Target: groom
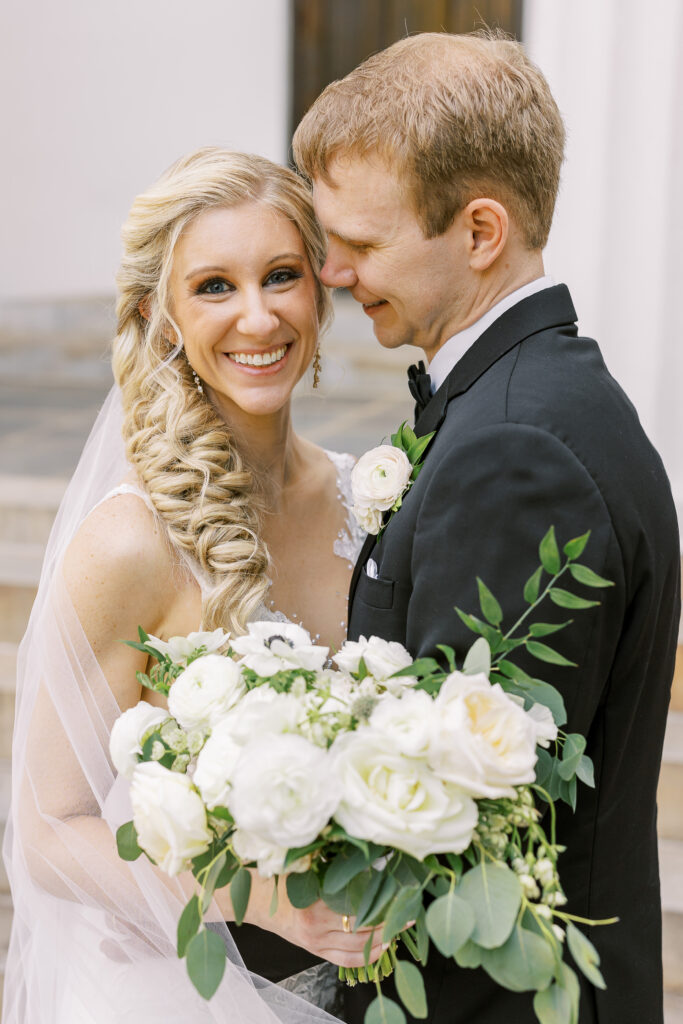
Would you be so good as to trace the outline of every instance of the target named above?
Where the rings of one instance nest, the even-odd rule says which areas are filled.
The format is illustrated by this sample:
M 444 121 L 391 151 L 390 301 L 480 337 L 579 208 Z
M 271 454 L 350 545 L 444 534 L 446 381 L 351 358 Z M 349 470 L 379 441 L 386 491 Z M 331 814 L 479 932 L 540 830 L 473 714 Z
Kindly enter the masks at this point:
M 415 657 L 437 654 L 436 644 L 452 644 L 461 658 L 474 639 L 453 611 L 454 606 L 478 613 L 477 575 L 499 598 L 509 625 L 524 611 L 522 587 L 538 563 L 538 542 L 552 524 L 561 543 L 591 529 L 584 560 L 616 586 L 598 593 L 600 606 L 577 615 L 555 644 L 578 668 L 526 665 L 562 691 L 568 712 L 568 730 L 585 733 L 596 770 L 596 789 L 581 786 L 576 814 L 560 805 L 557 840 L 569 847 L 558 864 L 572 913 L 595 920 L 619 915 L 620 924 L 593 930 L 608 988 L 603 993 L 581 980 L 580 1024 L 662 1024 L 661 925 L 656 835 L 656 790 L 679 621 L 679 539 L 667 476 L 629 401 L 606 370 L 597 344 L 579 334 L 569 289 L 544 275 L 542 252 L 550 228 L 563 154 L 564 128 L 545 79 L 516 42 L 493 38 L 424 34 L 401 40 L 325 90 L 302 121 L 293 140 L 297 163 L 313 182 L 316 209 L 329 237 L 329 250 L 322 276 L 327 285 L 347 288 L 372 320 L 379 344 L 390 349 L 407 343 L 423 350 L 431 379 L 413 372 L 417 435 L 434 432 L 421 474 L 379 541 L 367 539 L 351 586 L 350 637 L 374 634 L 404 643 Z M 431 1021 L 440 1024 L 533 1024 L 531 995 L 499 989 L 482 970 L 462 970 L 432 949 L 425 972 Z M 350 1020 L 361 1020 L 375 988 L 361 985 L 350 993 Z

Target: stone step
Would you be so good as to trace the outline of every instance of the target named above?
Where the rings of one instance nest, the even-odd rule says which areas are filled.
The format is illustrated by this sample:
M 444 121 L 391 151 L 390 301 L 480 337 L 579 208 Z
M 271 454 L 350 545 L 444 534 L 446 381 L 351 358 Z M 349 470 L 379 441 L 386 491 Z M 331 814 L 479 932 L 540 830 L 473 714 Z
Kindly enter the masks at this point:
M 669 839 L 662 839 L 659 844 L 660 870 L 662 889 L 663 929 L 663 961 L 665 990 L 683 995 L 683 842 Z
M 45 545 L 56 513 L 67 484 L 66 479 L 0 474 L 0 542 L 5 543 L 28 543 Z
M 664 999 L 664 1024 L 683 1024 L 683 996 L 675 993 L 665 992 Z
M 660 837 L 683 841 L 683 711 L 669 711 L 658 791 L 658 832 Z

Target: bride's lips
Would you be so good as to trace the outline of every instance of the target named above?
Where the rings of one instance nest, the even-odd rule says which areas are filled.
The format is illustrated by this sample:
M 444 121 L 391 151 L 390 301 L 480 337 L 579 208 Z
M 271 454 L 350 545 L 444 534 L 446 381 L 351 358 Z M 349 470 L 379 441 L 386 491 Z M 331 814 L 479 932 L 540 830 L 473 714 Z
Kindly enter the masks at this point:
M 261 350 L 238 350 L 224 353 L 232 367 L 250 376 L 268 376 L 278 373 L 288 361 L 289 354 L 294 342 L 288 342 Z M 275 361 L 259 364 L 253 360 L 268 358 Z

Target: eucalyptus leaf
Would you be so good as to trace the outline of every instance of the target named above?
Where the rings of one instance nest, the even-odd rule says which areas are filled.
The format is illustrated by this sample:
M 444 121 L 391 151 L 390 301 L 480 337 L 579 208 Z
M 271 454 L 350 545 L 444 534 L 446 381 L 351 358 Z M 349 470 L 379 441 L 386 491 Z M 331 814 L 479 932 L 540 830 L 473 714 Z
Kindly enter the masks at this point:
M 287 852 L 284 863 L 285 868 L 289 867 L 294 862 L 310 853 L 317 851 L 325 842 L 318 839 L 303 847 L 294 848 L 290 848 Z
M 544 990 L 537 992 L 533 1001 L 533 1007 L 540 1024 L 571 1024 L 572 1016 L 572 1006 L 571 997 L 568 991 L 554 983 Z
M 191 980 L 197 990 L 204 999 L 208 1000 L 214 995 L 222 979 L 225 970 L 226 954 L 224 943 L 221 937 L 212 930 L 204 929 L 191 939 L 187 947 L 187 969 Z
M 475 914 L 470 904 L 453 892 L 449 892 L 431 903 L 426 912 L 426 922 L 430 937 L 443 956 L 451 957 L 466 943 L 474 930 L 475 924 Z
M 424 905 L 418 914 L 415 927 L 416 943 L 419 961 L 424 965 L 427 965 L 430 945 L 430 939 L 426 921 L 426 913 Z
M 179 918 L 177 929 L 177 947 L 178 957 L 181 958 L 185 956 L 188 944 L 197 933 L 201 923 L 201 918 L 199 906 L 199 896 L 196 894 L 189 900 Z
M 481 966 L 484 949 L 469 939 L 454 955 L 455 962 L 462 968 L 474 969 Z
M 315 872 L 309 870 L 304 873 L 291 873 L 286 876 L 286 885 L 287 895 L 292 905 L 297 909 L 304 909 L 314 903 L 319 898 L 320 890 L 318 878 Z
M 523 593 L 524 599 L 528 604 L 533 605 L 536 601 L 538 597 L 543 569 L 540 565 L 539 567 L 526 582 Z
M 362 924 L 366 913 L 370 910 L 382 884 L 384 873 L 379 871 L 371 870 L 368 877 L 365 888 L 357 909 L 358 921 L 358 925 Z
M 535 933 L 517 925 L 503 945 L 493 949 L 485 949 L 482 958 L 482 966 L 492 979 L 504 987 L 514 992 L 532 991 L 546 988 L 552 980 L 555 968 L 555 956 L 552 947 L 547 940 Z
M 422 905 L 422 890 L 420 886 L 409 886 L 401 889 L 391 903 L 387 912 L 384 923 L 383 942 L 391 941 L 396 935 L 403 931 L 410 921 L 416 920 Z
M 578 978 L 574 970 L 562 961 L 559 961 L 556 978 L 557 984 L 565 990 L 569 995 L 571 1003 L 571 1015 L 570 1024 L 578 1024 L 579 1014 L 580 986 Z
M 537 785 L 546 788 L 546 784 L 552 771 L 553 759 L 546 749 L 541 748 L 537 748 L 537 759 L 535 769 L 535 780 Z
M 472 675 L 483 673 L 488 676 L 491 668 L 491 650 L 486 639 L 479 637 L 469 649 L 465 658 L 463 666 L 463 671 L 465 674 Z
M 370 873 L 369 869 L 354 877 L 340 892 L 333 894 L 320 894 L 327 906 L 336 913 L 342 915 L 356 916 L 360 902 L 368 884 Z
M 395 1002 L 387 997 L 380 994 L 370 1003 L 366 1011 L 364 1019 L 364 1024 L 406 1024 L 405 1014 L 399 1005 Z
M 471 937 L 476 943 L 488 949 L 501 945 L 511 933 L 521 902 L 522 894 L 520 882 L 514 872 L 506 866 L 497 863 L 487 864 L 483 862 L 476 867 L 465 873 L 456 890 L 456 894 L 468 903 L 474 912 L 475 918 L 475 927 Z
M 599 575 L 588 567 L 577 563 L 569 565 L 569 571 L 574 579 L 578 582 L 590 587 L 604 588 L 614 586 L 613 582 Z
M 586 746 L 586 740 L 581 734 L 569 734 L 565 740 L 562 756 L 562 762 L 559 768 L 560 776 L 567 781 L 575 775 L 580 761 L 584 753 Z
M 503 614 L 500 604 L 489 589 L 481 579 L 477 576 L 477 581 L 481 611 L 487 621 L 495 627 L 499 626 L 503 618 Z
M 381 923 L 386 909 L 387 905 L 394 896 L 398 888 L 398 884 L 392 875 L 386 874 L 370 909 L 361 921 L 359 915 L 359 924 L 366 925 L 373 925 Z
M 350 852 L 343 850 L 332 860 L 325 874 L 322 886 L 323 895 L 331 895 L 340 891 L 357 875 L 368 867 L 368 861 L 362 850 L 356 849 Z
M 568 591 L 561 588 L 554 587 L 549 590 L 549 596 L 552 602 L 561 608 L 570 609 L 585 609 L 599 605 L 600 601 L 588 600 L 580 597 Z
M 532 640 L 528 640 L 525 645 L 528 652 L 538 659 L 551 664 L 570 667 L 576 667 L 576 663 L 570 661 L 560 654 L 548 646 L 538 641 Z
M 456 670 L 455 650 L 448 645 L 437 644 L 437 649 L 443 653 L 446 658 L 450 673 Z
M 563 547 L 563 551 L 567 558 L 572 561 L 579 557 L 583 552 L 590 537 L 591 530 L 584 534 L 567 542 Z
M 528 680 L 517 681 L 501 684 L 507 692 L 515 692 L 526 698 L 531 706 L 532 702 L 542 704 L 550 710 L 556 725 L 560 728 L 566 723 L 567 719 L 566 709 L 563 698 L 559 691 L 548 683 L 528 677 Z
M 560 554 L 556 540 L 554 526 L 551 526 L 539 545 L 539 556 L 543 567 L 549 575 L 553 576 L 560 572 L 561 562 Z
M 591 758 L 584 754 L 581 758 L 577 766 L 576 773 L 578 779 L 590 788 L 595 788 L 594 767 Z
M 560 778 L 558 786 L 558 797 L 572 808 L 572 812 L 576 810 L 577 802 L 577 780 L 574 776 L 568 780 L 564 779 L 561 774 L 562 768 L 561 762 L 558 766 L 558 774 Z
M 599 969 L 600 959 L 598 952 L 590 941 L 571 921 L 567 926 L 566 936 L 569 949 L 578 967 L 590 982 L 597 988 L 605 989 L 606 985 Z
M 251 889 L 252 878 L 248 869 L 241 867 L 233 878 L 230 885 L 230 896 L 233 909 L 235 923 L 238 925 L 242 924 L 248 905 Z
M 116 839 L 119 856 L 126 861 L 135 861 L 143 852 L 138 843 L 137 833 L 133 821 L 130 821 L 119 827 L 116 833 Z
M 423 977 L 418 967 L 413 963 L 403 960 L 397 960 L 395 964 L 395 983 L 397 992 L 405 1007 L 412 1016 L 418 1019 L 427 1019 L 427 1001 Z

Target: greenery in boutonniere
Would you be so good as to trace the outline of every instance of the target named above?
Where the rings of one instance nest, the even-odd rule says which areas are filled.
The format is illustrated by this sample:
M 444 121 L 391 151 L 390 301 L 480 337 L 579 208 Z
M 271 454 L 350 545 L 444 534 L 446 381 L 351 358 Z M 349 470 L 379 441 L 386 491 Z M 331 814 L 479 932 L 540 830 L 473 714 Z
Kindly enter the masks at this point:
M 386 527 L 392 515 L 400 508 L 405 495 L 417 478 L 423 466 L 423 456 L 434 435 L 434 431 L 419 438 L 405 421 L 391 437 L 391 444 L 378 446 L 363 455 L 358 461 L 352 473 L 353 512 L 360 525 L 370 534 L 379 536 Z

